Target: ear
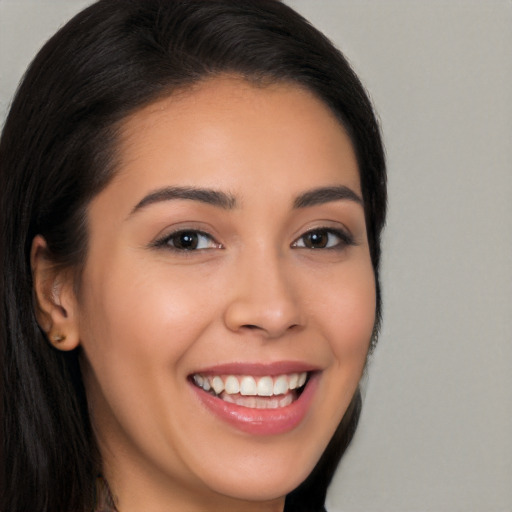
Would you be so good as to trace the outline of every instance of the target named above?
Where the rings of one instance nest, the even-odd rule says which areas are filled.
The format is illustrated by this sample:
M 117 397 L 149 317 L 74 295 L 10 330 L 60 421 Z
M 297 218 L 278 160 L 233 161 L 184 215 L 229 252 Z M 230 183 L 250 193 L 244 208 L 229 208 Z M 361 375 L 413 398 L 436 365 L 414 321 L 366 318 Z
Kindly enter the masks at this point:
M 41 328 L 46 334 L 51 344 L 57 348 L 65 351 L 72 350 L 79 345 L 78 310 L 76 297 L 74 289 L 74 277 L 71 271 L 55 265 L 51 259 L 46 241 L 40 234 L 33 239 L 31 250 L 31 264 L 34 287 L 34 297 L 36 318 Z

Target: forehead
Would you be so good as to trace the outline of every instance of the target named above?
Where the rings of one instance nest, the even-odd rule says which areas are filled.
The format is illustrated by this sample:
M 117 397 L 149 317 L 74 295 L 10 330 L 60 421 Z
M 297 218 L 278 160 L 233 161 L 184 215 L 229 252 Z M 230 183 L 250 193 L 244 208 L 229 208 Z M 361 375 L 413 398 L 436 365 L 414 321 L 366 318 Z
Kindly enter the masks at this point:
M 217 179 L 231 180 L 234 176 L 248 178 L 252 176 L 257 183 L 268 183 L 284 173 L 293 178 L 298 187 L 307 187 L 316 173 L 324 173 L 324 180 L 337 182 L 342 175 L 347 184 L 359 192 L 359 173 L 352 144 L 344 128 L 326 104 L 309 91 L 295 84 L 281 82 L 263 85 L 255 84 L 238 77 L 223 76 L 201 82 L 148 105 L 127 118 L 122 125 L 118 157 L 120 179 L 130 174 L 138 174 L 139 186 L 151 176 L 158 181 L 167 180 L 171 177 L 184 181 L 200 178 L 204 185 L 215 185 Z

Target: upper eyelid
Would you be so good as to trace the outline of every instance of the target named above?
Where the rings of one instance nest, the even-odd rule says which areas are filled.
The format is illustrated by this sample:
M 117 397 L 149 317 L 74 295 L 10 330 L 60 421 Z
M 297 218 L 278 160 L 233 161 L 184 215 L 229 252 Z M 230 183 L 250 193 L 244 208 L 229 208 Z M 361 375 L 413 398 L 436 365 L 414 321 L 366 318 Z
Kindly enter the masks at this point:
M 327 225 L 319 224 L 321 225 L 314 226 L 301 231 L 296 235 L 295 240 L 297 240 L 306 235 L 313 232 L 320 231 L 324 231 L 336 234 L 342 235 L 348 238 L 354 238 L 354 236 L 350 230 L 344 226 L 339 225 L 337 226 Z
M 150 243 L 150 247 L 160 247 L 165 246 L 172 237 L 177 235 L 181 233 L 196 233 L 200 235 L 208 238 L 214 243 L 222 246 L 221 242 L 218 242 L 215 236 L 208 232 L 201 229 L 195 228 L 185 228 L 179 228 L 157 237 L 154 241 Z M 170 245 L 169 248 L 173 248 Z
M 302 238 L 311 233 L 322 231 L 329 233 L 334 234 L 338 236 L 348 245 L 353 245 L 356 243 L 354 237 L 348 229 L 330 227 L 322 226 L 318 227 L 310 228 L 294 239 L 292 246 L 298 242 Z
M 319 225 L 311 227 L 299 232 L 294 238 L 290 244 L 292 246 L 298 242 L 303 237 L 315 231 L 323 231 L 331 233 L 341 237 L 346 242 L 349 244 L 356 244 L 355 238 L 349 229 L 344 226 L 335 226 L 320 224 Z M 209 238 L 213 242 L 221 246 L 225 245 L 219 241 L 217 236 L 211 233 L 211 231 L 198 227 L 190 226 L 180 226 L 167 232 L 163 235 L 157 236 L 155 240 L 149 244 L 152 246 L 162 246 L 171 238 L 180 233 L 192 232 Z
M 217 239 L 217 231 L 214 227 L 207 223 L 200 221 L 192 220 L 194 221 L 182 221 L 171 224 L 159 230 L 159 233 L 153 238 L 156 240 L 167 238 L 181 232 L 196 232 L 210 237 L 215 240 Z

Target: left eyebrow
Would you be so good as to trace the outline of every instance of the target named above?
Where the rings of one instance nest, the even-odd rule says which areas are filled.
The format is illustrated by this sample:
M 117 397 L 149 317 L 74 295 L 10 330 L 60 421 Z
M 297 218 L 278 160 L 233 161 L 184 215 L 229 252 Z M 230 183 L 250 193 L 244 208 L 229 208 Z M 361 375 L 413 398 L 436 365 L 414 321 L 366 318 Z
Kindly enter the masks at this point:
M 351 189 L 345 186 L 330 186 L 328 187 L 322 187 L 310 190 L 300 195 L 294 200 L 293 206 L 295 209 L 304 208 L 335 201 L 344 200 L 352 201 L 363 206 L 363 201 L 361 197 Z

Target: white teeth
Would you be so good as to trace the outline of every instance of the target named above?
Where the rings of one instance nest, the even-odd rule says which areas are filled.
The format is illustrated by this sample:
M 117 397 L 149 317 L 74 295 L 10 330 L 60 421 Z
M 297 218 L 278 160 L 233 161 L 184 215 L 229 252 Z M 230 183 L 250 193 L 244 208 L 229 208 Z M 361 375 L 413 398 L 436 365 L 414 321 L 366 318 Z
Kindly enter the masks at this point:
M 216 394 L 220 394 L 224 389 L 224 383 L 222 379 L 218 376 L 215 376 L 212 381 L 212 387 Z
M 296 373 L 292 374 L 291 374 L 289 378 L 289 383 L 288 385 L 290 390 L 296 389 L 298 386 L 299 375 Z
M 231 394 L 235 394 L 239 393 L 240 389 L 239 383 L 238 379 L 234 376 L 231 375 L 227 377 L 225 384 L 225 389 L 226 393 Z
M 231 403 L 235 403 L 235 399 L 231 395 L 225 394 L 224 394 L 222 399 L 226 402 Z
M 271 377 L 267 376 L 268 377 L 263 377 L 259 379 L 257 386 L 257 394 L 260 396 L 272 396 L 273 392 L 274 382 L 273 384 L 273 379 Z
M 196 385 L 206 391 L 212 390 L 218 396 L 222 394 L 224 399 L 230 395 L 241 395 L 245 397 L 270 397 L 274 396 L 287 395 L 290 390 L 301 388 L 305 383 L 307 379 L 307 372 L 286 374 L 273 377 L 269 376 L 258 377 L 229 375 L 225 376 L 216 375 L 210 377 L 198 374 L 193 374 L 193 380 Z M 267 407 L 272 407 L 275 401 L 267 400 Z
M 256 382 L 254 378 L 250 376 L 246 376 L 242 378 L 240 386 L 240 394 L 245 396 L 248 395 L 257 395 L 257 387 Z
M 273 394 L 275 395 L 279 395 L 286 394 L 289 390 L 287 377 L 283 375 L 284 376 L 280 376 L 275 380 L 273 388 Z
M 288 406 L 293 402 L 294 398 L 291 393 L 282 397 L 269 399 L 267 398 L 260 398 L 256 396 L 228 395 L 223 393 L 222 399 L 226 402 L 233 403 L 245 407 L 256 409 L 274 409 Z

